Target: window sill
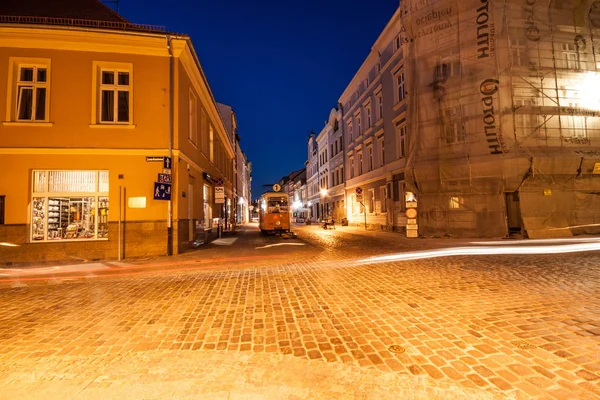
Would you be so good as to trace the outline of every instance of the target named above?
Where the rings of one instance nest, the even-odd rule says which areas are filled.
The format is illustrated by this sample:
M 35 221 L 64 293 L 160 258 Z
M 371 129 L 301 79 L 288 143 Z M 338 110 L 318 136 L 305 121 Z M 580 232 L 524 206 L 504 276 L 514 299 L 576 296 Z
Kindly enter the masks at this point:
M 395 111 L 396 111 L 404 104 L 405 100 L 403 100 L 397 103 L 397 104 L 393 106 L 392 110 Z
M 51 240 L 53 239 L 47 240 L 35 240 L 30 239 L 29 244 L 45 244 L 54 243 L 75 242 L 90 242 L 107 241 L 110 239 L 108 238 L 81 238 L 79 239 L 75 238 L 73 239 L 57 239 Z
M 90 124 L 89 126 L 90 128 L 103 129 L 135 129 L 137 125 L 121 124 Z
M 4 126 L 24 126 L 31 127 L 35 126 L 36 127 L 51 127 L 55 124 L 51 122 L 33 122 L 21 121 L 23 122 L 17 121 L 3 121 L 2 124 Z

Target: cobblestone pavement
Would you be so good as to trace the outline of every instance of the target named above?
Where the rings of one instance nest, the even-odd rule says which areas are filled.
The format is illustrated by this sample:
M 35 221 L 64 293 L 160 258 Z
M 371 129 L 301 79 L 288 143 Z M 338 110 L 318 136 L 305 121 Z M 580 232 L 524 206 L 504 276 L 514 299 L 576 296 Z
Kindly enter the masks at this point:
M 137 398 L 152 399 L 177 398 L 352 399 L 356 398 L 441 399 L 485 398 L 600 399 L 600 252 L 555 255 L 515 256 L 461 256 L 363 265 L 355 262 L 367 256 L 434 247 L 447 247 L 466 242 L 443 240 L 409 240 L 395 234 L 346 227 L 325 231 L 316 226 L 298 226 L 299 240 L 260 238 L 255 229 L 246 230 L 229 246 L 214 245 L 171 259 L 148 260 L 123 266 L 127 273 L 76 272 L 74 267 L 63 275 L 43 270 L 27 273 L 6 269 L 0 285 L 0 398 Z

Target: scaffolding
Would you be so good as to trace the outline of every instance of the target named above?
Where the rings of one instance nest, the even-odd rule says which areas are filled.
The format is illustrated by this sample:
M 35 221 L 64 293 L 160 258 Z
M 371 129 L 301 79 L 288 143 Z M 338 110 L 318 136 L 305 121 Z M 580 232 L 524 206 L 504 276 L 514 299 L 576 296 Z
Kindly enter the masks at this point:
M 408 39 L 405 47 L 406 71 L 409 87 L 407 187 L 418 195 L 419 231 L 424 236 L 504 236 L 514 233 L 537 237 L 560 236 L 600 232 L 600 55 L 600 2 L 580 0 L 409 0 L 401 3 L 401 30 Z

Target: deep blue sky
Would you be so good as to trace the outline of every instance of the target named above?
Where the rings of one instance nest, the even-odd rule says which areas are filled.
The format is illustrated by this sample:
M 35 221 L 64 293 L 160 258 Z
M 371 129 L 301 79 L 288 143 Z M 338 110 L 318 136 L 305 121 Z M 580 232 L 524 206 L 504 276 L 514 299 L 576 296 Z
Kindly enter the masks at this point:
M 119 13 L 131 22 L 166 26 L 168 30 L 190 35 L 216 100 L 232 106 L 237 115 L 242 148 L 253 165 L 253 199 L 262 193 L 262 185 L 276 182 L 283 176 L 304 166 L 307 155 L 307 137 L 311 127 L 317 134 L 322 129 L 331 109 L 337 105 L 337 100 L 369 52 L 372 45 L 398 6 L 399 0 L 306 0 L 302 1 L 280 0 L 119 0 Z

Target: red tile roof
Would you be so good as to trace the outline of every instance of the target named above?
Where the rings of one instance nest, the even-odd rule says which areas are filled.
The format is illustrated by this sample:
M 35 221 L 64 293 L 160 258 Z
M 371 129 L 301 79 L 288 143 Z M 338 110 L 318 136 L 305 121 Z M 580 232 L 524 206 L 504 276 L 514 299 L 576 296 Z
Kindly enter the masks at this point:
M 0 15 L 9 16 L 53 17 L 58 18 L 81 19 L 99 21 L 128 22 L 106 5 L 97 0 L 7 0 L 5 1 L 0 1 Z

